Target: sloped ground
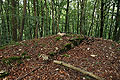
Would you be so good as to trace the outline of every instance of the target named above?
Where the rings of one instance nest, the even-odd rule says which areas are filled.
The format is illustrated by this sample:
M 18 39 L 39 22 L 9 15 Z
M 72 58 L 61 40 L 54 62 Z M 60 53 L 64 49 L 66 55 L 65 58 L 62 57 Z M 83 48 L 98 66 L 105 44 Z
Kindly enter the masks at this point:
M 0 71 L 5 71 L 9 73 L 9 75 L 0 79 L 8 80 L 12 80 L 17 79 L 23 76 L 23 80 L 95 80 L 95 79 L 87 75 L 85 75 L 79 72 L 63 66 L 53 63 L 53 60 L 56 60 L 63 61 L 72 65 L 83 69 L 87 71 L 91 72 L 96 75 L 107 80 L 120 80 L 120 44 L 118 44 L 115 42 L 108 40 L 104 40 L 100 38 L 85 38 L 80 45 L 76 46 L 71 45 L 73 46 L 72 47 L 69 51 L 69 49 L 62 49 L 65 48 L 67 44 L 72 44 L 70 40 L 74 38 L 77 38 L 81 36 L 77 35 L 68 35 L 61 37 L 57 35 L 56 35 L 48 37 L 39 39 L 37 39 L 24 41 L 7 46 L 1 49 L 0 50 Z M 13 57 L 20 56 L 20 60 L 16 60 L 15 58 L 11 58 L 14 60 L 10 61 L 7 59 L 12 57 L 15 56 Z M 27 75 L 25 75 L 29 73 L 31 74 Z M 43 56 L 46 55 L 48 56 Z

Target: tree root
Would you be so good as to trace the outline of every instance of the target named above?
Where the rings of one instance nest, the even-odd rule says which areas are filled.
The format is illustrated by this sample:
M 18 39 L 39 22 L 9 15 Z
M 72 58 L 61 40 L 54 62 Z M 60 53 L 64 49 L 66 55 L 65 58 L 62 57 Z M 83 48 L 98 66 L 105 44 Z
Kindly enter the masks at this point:
M 104 80 L 104 79 L 98 76 L 93 74 L 93 73 L 83 70 L 79 68 L 66 63 L 62 61 L 60 61 L 54 60 L 53 62 L 57 64 L 59 64 L 72 69 L 80 72 L 86 75 L 88 75 L 98 80 Z

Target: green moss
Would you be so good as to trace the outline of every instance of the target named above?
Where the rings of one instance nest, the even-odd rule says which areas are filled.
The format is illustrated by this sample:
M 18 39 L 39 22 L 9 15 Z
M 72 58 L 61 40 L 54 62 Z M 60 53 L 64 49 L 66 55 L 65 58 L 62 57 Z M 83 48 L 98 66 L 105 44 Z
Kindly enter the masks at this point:
M 70 57 L 70 55 L 66 54 L 61 55 L 65 57 Z
M 63 46 L 66 48 L 68 49 L 66 50 L 71 49 L 71 43 L 67 43 Z
M 16 42 L 15 45 L 18 46 L 21 44 L 18 42 Z
M 12 41 L 7 45 L 12 45 L 19 46 L 21 43 L 13 41 Z
M 15 56 L 7 58 L 9 60 L 17 60 L 21 59 L 21 56 Z
M 54 52 L 49 52 L 51 53 L 47 53 L 51 56 L 53 56 L 57 54 Z
M 120 50 L 120 48 L 117 48 L 117 50 Z
M 9 73 L 5 71 L 6 72 L 0 73 L 0 78 L 1 78 L 5 77 L 9 75 Z
M 37 47 L 38 46 L 38 42 L 35 42 L 34 46 Z
M 18 62 L 19 63 L 17 64 L 22 63 L 22 59 L 30 59 L 32 57 L 28 56 L 13 56 L 11 57 L 2 59 L 2 61 L 4 64 L 8 64 L 9 65 L 14 62 Z
M 23 61 L 22 60 L 18 60 L 17 63 L 17 65 L 19 65 L 23 63 Z
M 44 47 L 47 45 L 43 43 L 39 45 L 43 45 L 41 46 Z
M 114 45 L 116 44 L 112 43 L 112 47 L 116 46 Z
M 62 37 L 60 36 L 55 38 L 57 42 L 57 40 L 62 40 Z
M 6 46 L 1 46 L 0 49 L 1 50 L 6 48 Z
M 30 56 L 24 56 L 24 59 L 30 59 L 32 57 Z
M 29 44 L 23 43 L 23 45 L 27 47 L 28 45 Z
M 24 51 L 21 56 L 25 56 L 28 52 Z
M 2 62 L 7 64 L 11 64 L 13 62 L 17 60 L 20 60 L 21 58 L 21 56 L 15 56 L 11 57 L 2 59 Z
M 69 39 L 70 43 L 71 41 L 74 46 L 78 46 L 84 39 L 83 37 L 77 36 L 79 37 L 76 37 Z

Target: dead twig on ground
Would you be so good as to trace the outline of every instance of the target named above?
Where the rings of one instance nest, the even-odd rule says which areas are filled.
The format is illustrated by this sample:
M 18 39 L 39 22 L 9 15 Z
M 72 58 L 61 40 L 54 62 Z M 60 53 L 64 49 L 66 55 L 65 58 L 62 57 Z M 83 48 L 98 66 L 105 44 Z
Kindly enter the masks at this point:
M 105 80 L 103 79 L 102 78 L 98 76 L 93 74 L 93 73 L 83 70 L 77 67 L 73 66 L 70 64 L 64 63 L 66 62 L 54 60 L 54 63 L 59 64 L 72 69 L 80 72 L 86 75 L 88 75 L 98 80 Z

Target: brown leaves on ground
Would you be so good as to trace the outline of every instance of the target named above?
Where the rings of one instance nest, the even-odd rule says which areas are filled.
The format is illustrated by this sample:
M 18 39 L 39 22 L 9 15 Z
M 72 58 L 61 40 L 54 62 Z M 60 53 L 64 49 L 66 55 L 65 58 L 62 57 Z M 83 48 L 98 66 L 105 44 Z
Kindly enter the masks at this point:
M 93 73 L 98 76 L 103 78 L 106 80 L 120 80 L 120 44 L 117 44 L 117 43 L 110 40 L 106 40 L 99 38 L 86 38 L 85 41 L 84 39 L 80 45 L 74 47 L 68 51 L 63 52 L 59 54 L 55 54 L 52 58 L 53 59 L 49 61 L 44 60 L 42 55 L 44 54 L 48 56 L 47 59 L 49 56 L 50 58 L 49 53 L 53 52 L 56 53 L 60 51 L 66 43 L 72 43 L 68 40 L 72 38 L 79 35 L 69 36 L 63 36 L 55 35 L 53 36 L 49 36 L 49 37 L 31 40 L 30 40 L 19 42 L 19 44 L 9 45 L 2 49 L 0 49 L 0 71 L 3 70 L 9 72 L 9 76 L 4 77 L 6 78 L 2 78 L 0 79 L 8 80 L 12 80 L 22 76 L 25 75 L 31 71 L 36 67 L 40 66 L 40 68 L 31 73 L 22 79 L 25 80 L 94 80 L 94 79 L 88 76 L 81 73 L 68 68 L 60 65 L 54 64 L 52 60 L 57 60 L 63 61 L 77 67 L 81 68 L 85 70 Z M 20 56 L 22 57 L 20 61 L 18 60 L 17 60 L 14 62 L 3 62 L 3 59 L 7 59 L 14 56 Z M 26 56 L 30 56 L 29 58 L 25 58 Z

